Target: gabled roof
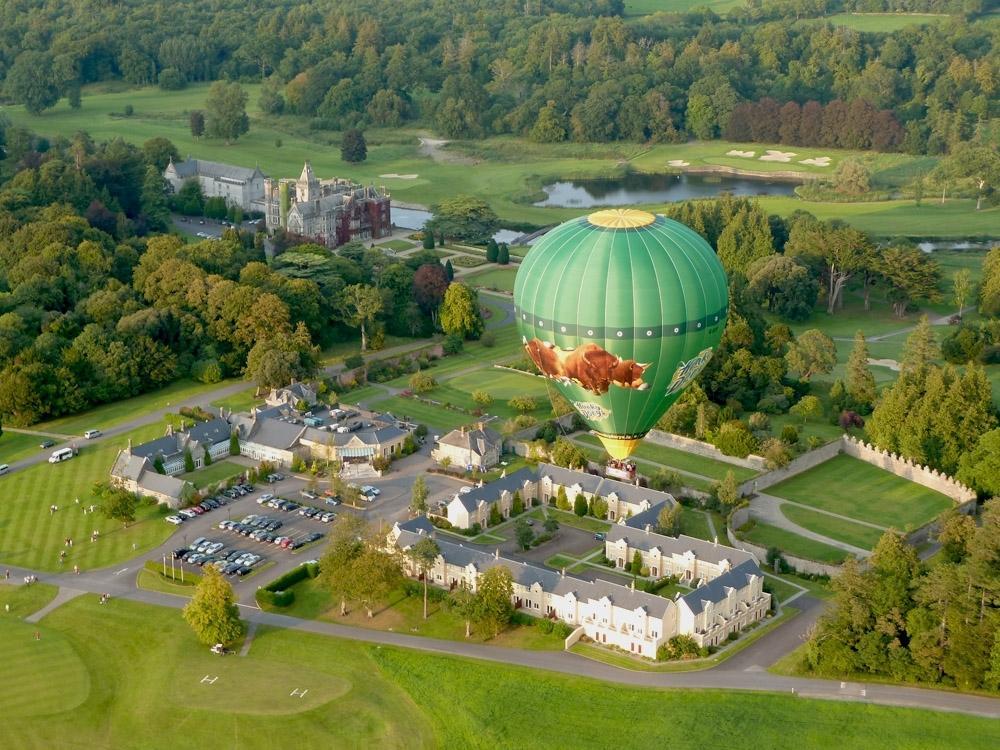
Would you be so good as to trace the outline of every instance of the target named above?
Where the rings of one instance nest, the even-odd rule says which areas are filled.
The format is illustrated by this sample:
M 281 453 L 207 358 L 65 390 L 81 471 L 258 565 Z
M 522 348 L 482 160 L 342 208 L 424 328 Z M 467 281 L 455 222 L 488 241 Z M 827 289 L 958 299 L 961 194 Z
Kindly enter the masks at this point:
M 179 178 L 186 178 L 200 176 L 246 182 L 251 180 L 255 177 L 265 177 L 258 166 L 252 169 L 210 161 L 189 158 L 184 161 L 172 163 Z
M 552 464 L 543 463 L 538 466 L 539 477 L 549 476 L 556 484 L 568 486 L 579 484 L 584 492 L 606 497 L 613 493 L 622 501 L 637 505 L 646 500 L 653 506 L 665 502 L 674 502 L 674 498 L 668 493 L 580 471 L 563 468 Z
M 614 543 L 624 539 L 630 548 L 647 551 L 658 547 L 664 556 L 681 555 L 690 550 L 698 559 L 717 565 L 724 560 L 729 560 L 733 567 L 748 560 L 756 562 L 756 557 L 751 553 L 731 547 L 684 535 L 674 537 L 616 524 L 606 532 L 606 541 Z
M 657 527 L 659 514 L 662 509 L 669 504 L 665 501 L 662 501 L 645 510 L 626 519 L 624 525 L 628 527 L 644 530 L 647 524 L 654 529 Z
M 329 445 L 339 447 L 347 445 L 356 439 L 367 446 L 376 446 L 386 444 L 406 435 L 406 431 L 392 426 L 375 429 L 371 429 L 345 433 L 321 430 L 317 428 L 306 427 L 300 437 L 305 441 L 319 445 Z
M 466 494 L 459 493 L 456 497 L 468 511 L 472 512 L 476 509 L 481 501 L 491 503 L 499 499 L 503 492 L 507 491 L 512 494 L 518 490 L 523 489 L 525 482 L 536 482 L 537 478 L 534 472 L 528 468 L 523 468 L 511 474 L 488 483 L 481 487 L 476 487 Z
M 147 461 L 144 457 L 130 454 L 128 450 L 120 450 L 113 465 L 111 472 L 112 477 L 136 481 L 140 478 L 143 468 Z
M 502 435 L 488 428 L 477 428 L 468 429 L 456 429 L 439 438 L 438 443 L 459 448 L 464 450 L 468 450 L 475 455 L 482 456 L 502 443 Z
M 414 518 L 403 522 L 398 522 L 394 525 L 401 531 L 419 533 L 422 531 L 426 534 L 432 534 L 435 530 L 433 524 L 424 516 L 418 516 Z
M 181 453 L 182 449 L 179 444 L 179 434 L 170 434 L 132 447 L 132 455 L 145 458 L 147 457 L 154 461 L 157 456 L 168 458 Z
M 287 450 L 293 448 L 306 428 L 280 420 L 267 418 L 262 419 L 258 417 L 251 428 L 246 439 L 249 442 L 272 448 Z
M 145 490 L 173 498 L 180 498 L 187 482 L 170 476 L 160 474 L 148 467 L 142 474 L 138 482 L 140 491 Z
M 749 584 L 753 576 L 762 576 L 762 572 L 755 560 L 747 560 L 692 592 L 679 598 L 696 616 L 704 609 L 705 602 L 719 603 L 727 598 L 727 589 L 740 590 Z
M 216 418 L 205 422 L 201 422 L 186 431 L 190 438 L 203 445 L 209 446 L 228 441 L 230 439 L 232 428 L 226 420 L 220 418 Z

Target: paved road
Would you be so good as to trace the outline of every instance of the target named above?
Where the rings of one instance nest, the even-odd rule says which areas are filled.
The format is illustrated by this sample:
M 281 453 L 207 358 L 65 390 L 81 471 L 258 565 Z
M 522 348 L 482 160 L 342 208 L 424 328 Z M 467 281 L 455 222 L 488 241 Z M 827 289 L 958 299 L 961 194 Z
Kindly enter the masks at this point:
M 300 619 L 243 606 L 242 614 L 249 623 L 309 632 L 373 644 L 410 648 L 436 654 L 456 656 L 550 671 L 633 686 L 684 689 L 720 689 L 782 693 L 803 697 L 873 703 L 972 714 L 1000 719 L 1000 699 L 941 691 L 876 684 L 846 683 L 829 680 L 777 676 L 764 671 L 775 659 L 800 643 L 805 631 L 814 619 L 820 606 L 817 601 L 803 596 L 797 602 L 803 614 L 784 623 L 759 641 L 715 668 L 698 672 L 670 673 L 635 671 L 614 667 L 567 652 L 528 651 L 364 629 L 320 621 Z M 181 608 L 186 600 L 180 597 L 136 589 L 129 577 L 115 576 L 114 572 L 103 571 L 77 576 L 70 574 L 38 574 L 39 580 L 93 593 L 109 593 L 115 597 L 161 606 Z M 15 580 L 31 571 L 10 568 Z
M 868 523 L 857 522 L 853 519 L 837 514 L 822 511 L 764 493 L 758 492 L 752 498 L 750 504 L 750 514 L 752 518 L 789 531 L 799 536 L 806 538 L 846 551 L 861 559 L 868 558 L 872 552 L 809 530 L 790 520 L 781 510 L 781 506 L 787 503 L 840 519 L 879 529 L 885 529 Z

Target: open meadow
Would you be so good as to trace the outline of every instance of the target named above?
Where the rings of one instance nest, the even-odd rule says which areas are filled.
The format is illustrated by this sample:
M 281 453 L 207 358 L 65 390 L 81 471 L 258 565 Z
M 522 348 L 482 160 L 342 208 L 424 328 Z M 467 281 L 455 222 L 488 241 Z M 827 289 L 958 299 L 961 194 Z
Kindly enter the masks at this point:
M 16 105 L 1 110 L 15 123 L 44 135 L 69 137 L 83 129 L 97 140 L 119 137 L 138 144 L 154 136 L 168 137 L 184 155 L 262 169 L 274 176 L 297 176 L 308 159 L 320 177 L 348 177 L 364 183 L 384 184 L 399 202 L 429 205 L 460 192 L 485 197 L 504 220 L 543 227 L 587 212 L 580 208 L 547 208 L 531 206 L 543 184 L 565 178 L 620 176 L 627 169 L 645 172 L 671 171 L 670 161 L 684 161 L 693 169 L 732 169 L 769 174 L 792 171 L 807 178 L 831 175 L 838 162 L 848 156 L 859 156 L 873 172 L 873 183 L 882 187 L 898 187 L 936 164 L 935 158 L 762 144 L 744 144 L 715 141 L 674 144 L 536 144 L 509 136 L 451 144 L 428 153 L 418 139 L 429 134 L 418 129 L 368 130 L 368 158 L 363 164 L 347 164 L 339 158 L 339 133 L 309 130 L 304 118 L 264 116 L 258 109 L 260 85 L 247 84 L 251 131 L 230 146 L 217 139 L 191 137 L 188 121 L 190 111 L 203 108 L 208 85 L 192 85 L 183 90 L 166 92 L 153 87 L 134 89 L 120 84 L 101 84 L 85 88 L 82 107 L 74 111 L 64 102 L 37 117 Z M 762 198 L 769 211 L 785 215 L 805 209 L 822 218 L 839 218 L 878 235 L 951 236 L 995 234 L 1000 207 L 976 212 L 971 200 L 926 201 L 920 206 L 904 200 L 860 203 L 811 202 L 789 197 Z M 770 148 L 796 153 L 790 164 L 731 156 L 729 152 L 750 150 L 760 154 Z M 830 156 L 829 166 L 801 163 L 817 156 Z M 130 118 L 123 115 L 127 104 L 135 109 Z M 417 175 L 409 180 L 387 175 Z M 647 6 L 656 0 L 636 0 Z M 647 206 L 659 210 L 663 204 Z

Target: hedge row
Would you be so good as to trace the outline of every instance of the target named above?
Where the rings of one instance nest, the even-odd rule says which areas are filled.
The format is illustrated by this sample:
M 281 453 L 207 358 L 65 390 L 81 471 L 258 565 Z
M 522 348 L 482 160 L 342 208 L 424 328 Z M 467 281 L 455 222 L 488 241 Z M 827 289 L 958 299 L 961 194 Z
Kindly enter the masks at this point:
M 288 607 L 295 601 L 294 592 L 290 587 L 308 578 L 314 578 L 318 575 L 319 569 L 318 563 L 310 562 L 301 565 L 280 576 L 265 586 L 258 589 L 256 595 L 256 599 L 259 605 L 275 607 Z

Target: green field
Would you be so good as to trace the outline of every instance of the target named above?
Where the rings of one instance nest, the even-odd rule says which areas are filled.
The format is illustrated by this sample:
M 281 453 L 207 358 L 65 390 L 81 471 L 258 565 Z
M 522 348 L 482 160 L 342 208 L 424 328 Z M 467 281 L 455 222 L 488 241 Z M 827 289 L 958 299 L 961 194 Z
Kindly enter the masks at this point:
M 716 141 L 675 144 L 535 144 L 509 136 L 452 144 L 435 158 L 422 153 L 416 130 L 368 130 L 368 159 L 361 165 L 346 164 L 339 159 L 339 134 L 310 131 L 304 119 L 287 116 L 279 119 L 262 116 L 257 107 L 260 86 L 249 83 L 251 131 L 231 146 L 214 139 L 193 139 L 189 133 L 188 112 L 203 108 L 208 85 L 194 85 L 182 91 L 164 92 L 156 88 L 124 89 L 118 84 L 86 88 L 81 109 L 73 110 L 63 102 L 39 116 L 28 115 L 20 105 L 3 109 L 13 122 L 45 135 L 69 137 L 83 129 L 97 140 L 120 137 L 138 144 L 156 135 L 170 138 L 182 154 L 250 167 L 256 164 L 273 176 L 297 176 L 307 158 L 321 177 L 337 176 L 386 185 L 399 201 L 429 205 L 460 192 L 487 198 L 501 218 L 543 226 L 586 213 L 588 209 L 532 207 L 541 185 L 563 178 L 609 177 L 622 174 L 624 164 L 637 171 L 662 172 L 671 169 L 668 162 L 679 159 L 689 162 L 693 168 L 714 166 L 766 173 L 793 170 L 807 176 L 831 175 L 840 159 L 858 154 L 837 149 L 787 148 L 796 154 L 792 163 L 765 162 L 726 155 L 729 150 L 753 150 L 758 153 L 781 144 L 744 144 Z M 786 215 L 803 208 L 822 218 L 840 218 L 878 235 L 961 236 L 996 233 L 998 208 L 975 212 L 973 200 L 954 200 L 942 205 L 928 200 L 919 208 L 910 201 L 863 203 L 812 203 L 793 198 L 765 198 L 762 202 L 770 212 Z M 872 170 L 874 182 L 879 185 L 934 167 L 934 159 L 896 154 L 862 153 L 861 157 Z M 821 155 L 831 156 L 830 167 L 816 167 L 799 163 L 803 159 Z M 117 116 L 130 103 L 136 112 L 131 118 Z M 418 174 L 416 179 L 381 178 L 391 174 Z M 670 5 L 680 9 L 689 0 L 670 0 Z M 284 141 L 280 150 L 273 147 L 276 137 Z M 467 161 L 476 160 L 476 169 L 470 169 Z M 646 8 L 654 0 L 638 0 Z
M 862 549 L 871 550 L 877 543 L 884 532 L 877 529 L 827 515 L 822 513 L 786 503 L 781 505 L 781 512 L 789 520 L 805 529 L 837 541 L 843 542 Z
M 698 8 L 708 8 L 720 14 L 724 11 L 741 4 L 739 0 L 625 0 L 625 17 L 634 17 L 648 15 L 659 12 L 676 13 L 682 13 Z
M 818 20 L 864 32 L 886 33 L 900 30 L 911 26 L 942 22 L 950 17 L 942 14 L 900 13 L 838 13 Z
M 942 494 L 901 478 L 850 456 L 839 455 L 814 468 L 786 480 L 768 489 L 769 494 L 853 518 L 901 530 L 911 530 L 924 524 L 952 505 L 951 500 Z
M 423 424 L 438 429 L 449 431 L 477 420 L 473 416 L 416 401 L 415 399 L 398 396 L 394 396 L 369 403 L 369 408 L 378 411 L 388 411 L 398 418 Z
M 701 475 L 710 479 L 720 480 L 724 478 L 727 472 L 732 471 L 737 480 L 742 482 L 755 476 L 758 472 L 736 465 L 646 441 L 642 441 L 635 450 L 634 457 L 646 460 L 666 467 Z M 597 437 L 586 434 L 574 436 L 575 440 L 603 450 L 603 446 Z
M 43 583 L 37 583 L 26 585 L 12 578 L 9 583 L 0 582 L 0 622 L 11 619 L 25 617 L 39 610 L 50 602 L 58 592 L 58 587 Z M 8 612 L 7 607 L 11 608 Z
M 126 529 L 119 523 L 104 518 L 99 511 L 92 514 L 83 514 L 82 507 L 93 503 L 91 491 L 95 481 L 105 480 L 118 452 L 130 437 L 137 443 L 151 439 L 163 433 L 160 424 L 145 427 L 123 436 L 93 445 L 82 445 L 80 455 L 68 461 L 53 465 L 46 463 L 36 465 L 2 478 L 3 499 L 0 503 L 0 562 L 42 570 L 70 570 L 75 563 L 84 569 L 101 567 L 130 558 L 160 544 L 175 529 L 161 520 L 167 512 L 156 505 L 140 505 L 136 522 Z M 92 530 L 101 532 L 98 543 L 88 542 Z M 68 554 L 66 562 L 60 565 L 59 552 L 66 549 Z M 63 541 L 68 537 L 73 539 L 74 547 L 66 548 Z M 60 508 L 54 514 L 49 512 L 49 506 L 55 504 Z M 80 506 L 73 501 L 80 498 Z
M 754 544 L 764 547 L 776 547 L 791 555 L 830 564 L 840 564 L 849 555 L 845 551 L 822 543 L 808 539 L 778 527 L 756 521 L 752 529 L 746 531 L 740 530 L 739 536 Z
M 225 408 L 230 409 L 235 412 L 247 412 L 254 406 L 263 404 L 263 399 L 256 397 L 256 387 L 252 387 L 244 391 L 219 399 L 212 401 L 210 405 L 217 408 Z
M 472 273 L 463 276 L 462 280 L 466 283 L 474 287 L 482 287 L 501 291 L 512 292 L 516 273 L 516 267 L 509 267 L 507 268 L 493 268 L 485 271 Z
M 386 242 L 379 243 L 378 247 L 386 248 L 397 252 L 401 252 L 412 249 L 417 246 L 415 243 L 403 240 L 394 239 Z
M 246 471 L 246 467 L 231 461 L 221 460 L 201 469 L 188 473 L 181 474 L 180 478 L 190 481 L 199 489 L 209 485 L 224 481 L 241 474 Z
M 132 418 L 143 416 L 152 411 L 174 407 L 181 402 L 222 387 L 231 381 L 212 384 L 201 383 L 188 380 L 181 380 L 160 389 L 131 398 L 97 407 L 81 414 L 63 417 L 36 425 L 34 429 L 70 435 L 80 435 L 88 429 L 106 429 Z
M 767 589 L 778 602 L 783 603 L 796 594 L 799 593 L 799 589 L 784 580 L 772 575 L 765 575 L 764 584 Z
M 701 747 L 728 742 L 733 736 L 759 747 L 864 748 L 879 746 L 913 750 L 945 746 L 958 750 L 993 746 L 1000 741 L 1000 728 L 995 721 L 962 715 L 763 694 L 633 688 L 539 671 L 350 642 L 298 631 L 259 628 L 247 657 L 216 657 L 197 644 L 177 611 L 115 599 L 103 606 L 88 594 L 50 613 L 39 628 L 11 622 L 0 634 L 0 650 L 4 655 L 4 746 L 12 748 L 114 748 L 118 750 L 174 750 L 179 747 L 262 748 L 293 747 L 302 749 L 352 747 L 409 748 L 606 748 L 608 736 L 620 736 L 627 746 Z M 622 710 L 594 710 L 612 695 L 631 717 L 656 717 L 655 721 L 623 719 Z M 290 696 L 293 689 L 309 689 L 304 698 Z M 201 682 L 206 675 L 219 677 L 213 684 Z M 33 641 L 33 630 L 40 629 L 42 641 Z
M 0 437 L 0 463 L 12 463 L 40 451 L 39 443 L 47 438 L 44 436 L 12 432 L 6 429 Z M 57 445 L 63 441 L 55 440 Z

